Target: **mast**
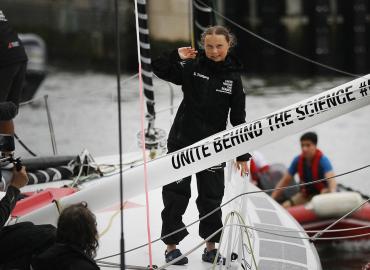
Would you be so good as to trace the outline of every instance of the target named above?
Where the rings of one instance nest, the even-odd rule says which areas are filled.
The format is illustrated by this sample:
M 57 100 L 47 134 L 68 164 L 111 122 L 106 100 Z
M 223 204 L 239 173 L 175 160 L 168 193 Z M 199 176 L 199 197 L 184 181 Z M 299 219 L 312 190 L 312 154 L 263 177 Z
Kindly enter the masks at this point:
M 215 24 L 215 16 L 212 10 L 214 6 L 213 5 L 212 0 L 203 0 L 203 1 L 207 6 L 197 0 L 190 0 L 191 2 L 191 17 L 192 23 L 191 21 L 192 27 L 191 26 L 192 34 L 192 46 L 198 49 L 201 47 L 200 41 L 200 37 L 204 30 L 208 27 Z
M 191 47 L 194 48 L 195 48 L 195 43 L 194 26 L 194 22 L 193 24 L 194 18 L 194 13 L 193 4 L 193 0 L 189 0 L 189 29 L 190 35 Z
M 139 29 L 136 30 L 139 31 L 139 40 L 140 44 L 138 44 L 140 51 L 140 58 L 142 70 L 142 77 L 144 89 L 144 93 L 146 100 L 147 110 L 148 128 L 147 133 L 151 132 L 154 127 L 155 121 L 154 95 L 153 86 L 153 76 L 151 64 L 151 48 L 149 35 L 148 22 L 148 17 L 146 9 L 146 0 L 137 0 L 138 15 L 138 23 Z
M 143 83 L 144 93 L 146 104 L 147 111 L 146 118 L 148 122 L 148 127 L 144 130 L 145 136 L 145 143 L 146 149 L 151 150 L 154 157 L 157 154 L 152 152 L 162 147 L 161 140 L 165 139 L 165 133 L 163 136 L 163 131 L 155 128 L 155 120 L 156 116 L 155 107 L 154 93 L 153 82 L 153 73 L 151 65 L 151 49 L 148 25 L 147 3 L 146 0 L 137 0 L 137 29 L 136 29 L 138 36 L 138 51 L 140 59 L 141 71 L 141 78 Z M 141 136 L 140 131 L 137 137 L 140 145 L 140 140 Z

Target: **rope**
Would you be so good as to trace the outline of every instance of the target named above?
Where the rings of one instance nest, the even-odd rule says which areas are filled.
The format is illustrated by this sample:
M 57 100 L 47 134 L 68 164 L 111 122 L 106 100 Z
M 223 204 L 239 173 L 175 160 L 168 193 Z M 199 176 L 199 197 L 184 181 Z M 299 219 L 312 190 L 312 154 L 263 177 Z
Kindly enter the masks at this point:
M 148 239 L 149 263 L 150 268 L 154 267 L 153 266 L 153 259 L 151 241 L 150 213 L 149 199 L 148 184 L 147 159 L 146 153 L 145 130 L 144 126 L 145 116 L 144 102 L 143 83 L 142 72 L 141 59 L 141 53 L 139 43 L 140 45 L 139 29 L 138 6 L 137 0 L 135 0 L 136 27 L 138 56 L 139 80 L 140 104 L 140 110 L 141 118 L 140 116 L 141 128 L 141 142 L 143 159 L 144 179 L 145 198 L 146 202 L 146 215 L 147 235 Z M 148 130 L 149 133 L 149 127 Z
M 18 135 L 14 133 L 14 136 L 21 146 L 31 155 L 35 157 L 37 156 L 32 150 L 31 151 L 29 147 L 27 147 L 27 146 L 19 137 Z
M 194 248 L 182 255 L 182 256 L 171 262 L 157 269 L 163 269 L 173 264 L 179 260 L 187 256 L 196 250 L 206 242 L 212 237 L 221 231 L 223 231 L 227 227 L 232 227 L 234 226 L 242 228 L 249 229 L 254 231 L 261 232 L 271 235 L 288 238 L 296 239 L 309 240 L 313 240 L 312 237 L 286 235 L 277 233 L 273 233 L 270 229 L 261 229 L 251 226 L 245 224 L 243 218 L 242 220 L 244 224 L 230 224 L 226 225 L 219 229 L 206 239 L 200 243 Z M 326 241 L 341 240 L 351 239 L 365 237 L 370 235 L 370 233 L 363 233 L 365 234 L 351 235 L 353 236 L 331 237 L 321 237 L 314 240 Z M 256 270 L 257 268 L 256 261 L 254 257 L 253 250 L 251 246 L 250 238 L 249 233 L 245 232 L 249 242 L 250 248 L 246 251 L 251 254 L 253 262 L 256 266 Z M 113 256 L 109 257 L 110 256 L 102 258 L 96 260 L 99 264 L 102 263 L 110 265 L 114 265 L 119 266 L 119 264 L 103 261 L 101 260 L 107 259 L 113 257 Z M 294 229 L 289 232 L 296 232 Z M 301 231 L 304 233 L 306 231 Z M 119 256 L 118 254 L 114 256 Z M 217 253 L 216 259 L 218 255 Z M 244 245 L 246 244 L 241 244 Z
M 212 264 L 212 269 L 214 270 L 217 264 L 218 257 L 220 256 L 220 248 L 218 248 L 216 254 L 216 255 Z M 225 231 L 226 226 L 224 225 L 222 228 L 220 239 L 219 242 L 220 240 L 219 246 L 221 245 L 222 241 Z M 230 213 L 229 212 L 225 218 L 224 224 L 228 224 L 227 223 L 231 216 L 232 218 L 233 216 L 233 212 Z M 223 258 L 222 259 L 223 261 Z
M 77 186 L 77 184 L 82 174 L 83 170 L 85 166 L 89 166 L 87 165 L 83 165 L 83 163 L 80 167 L 79 173 L 78 174 L 73 181 L 71 185 L 71 187 L 73 187 Z
M 198 219 L 181 228 L 166 235 L 151 241 L 150 245 L 151 244 L 155 243 L 163 239 L 173 235 L 177 233 L 190 227 L 206 218 L 223 208 L 230 203 L 240 197 L 253 194 L 262 193 L 266 193 L 276 190 L 274 189 L 267 189 L 265 190 L 261 190 L 246 192 L 239 194 L 235 196 L 218 207 L 214 209 L 205 215 Z M 297 187 L 305 186 L 326 181 L 334 178 L 338 178 L 359 171 L 363 170 L 370 167 L 370 164 L 364 166 L 330 177 L 321 179 L 307 183 L 298 184 L 290 186 L 284 187 L 279 188 L 279 190 L 291 189 Z M 144 247 L 150 243 L 146 243 L 131 249 L 125 251 L 129 253 Z M 97 260 L 102 260 L 120 255 L 121 254 L 116 254 L 108 256 L 97 259 Z
M 360 77 L 360 75 L 355 74 L 344 71 L 319 62 L 299 54 L 283 47 L 266 39 L 250 30 L 237 23 L 231 19 L 225 16 L 221 13 L 219 12 L 215 9 L 209 6 L 200 0 L 197 1 L 203 5 L 209 8 L 217 15 L 230 23 L 240 29 L 258 39 L 278 49 L 305 61 L 316 65 L 341 74 L 353 77 Z
M 123 146 L 122 145 L 122 124 L 121 101 L 121 72 L 120 41 L 119 16 L 118 0 L 114 0 L 114 9 L 115 13 L 114 20 L 115 25 L 116 51 L 116 73 L 117 89 L 118 121 L 118 128 L 119 160 L 119 177 L 120 183 L 119 187 L 120 203 L 120 243 L 121 257 L 120 255 L 121 269 L 123 270 L 125 267 L 125 247 L 124 234 L 123 201 L 123 190 L 124 186 L 123 182 L 122 161 Z
M 255 263 L 256 270 L 258 270 L 258 268 L 255 257 L 254 252 L 248 231 L 245 231 L 244 233 L 247 237 L 249 248 L 247 251 L 251 254 L 254 265 Z M 237 217 L 239 221 L 239 226 L 241 222 L 244 226 L 245 224 L 245 222 L 242 216 L 236 211 L 231 211 L 233 212 L 229 213 L 227 217 L 230 215 L 232 216 L 235 214 Z M 223 237 L 224 231 L 225 228 L 230 226 L 231 227 L 235 225 L 236 224 L 226 224 L 228 220 L 229 219 L 225 219 L 224 226 L 220 240 L 220 244 L 221 242 Z M 219 254 L 219 249 L 218 249 L 216 254 L 215 261 L 218 258 Z M 214 270 L 215 268 L 215 263 L 214 261 L 213 267 L 212 269 Z M 243 256 L 244 258 L 244 255 Z
M 256 270 L 258 270 L 258 268 L 255 257 L 251 242 L 250 237 L 247 230 L 246 232 L 245 232 L 245 233 L 247 236 L 248 243 L 250 247 L 250 251 L 249 251 L 252 256 L 252 258 L 256 268 Z M 243 225 L 247 225 L 246 224 L 242 216 L 237 212 L 235 212 L 237 215 L 239 219 L 239 222 L 242 222 Z
M 111 227 L 113 223 L 114 218 L 120 213 L 120 210 L 117 210 L 110 218 L 110 219 L 106 228 L 99 234 L 99 238 L 103 237 L 109 230 Z
M 123 80 L 122 79 L 122 84 L 124 84 L 134 79 L 139 76 L 139 73 L 137 73 L 133 75 L 128 78 L 127 78 Z
M 63 207 L 61 205 L 59 200 L 53 200 L 53 202 L 55 205 L 57 209 L 59 216 L 61 214 Z

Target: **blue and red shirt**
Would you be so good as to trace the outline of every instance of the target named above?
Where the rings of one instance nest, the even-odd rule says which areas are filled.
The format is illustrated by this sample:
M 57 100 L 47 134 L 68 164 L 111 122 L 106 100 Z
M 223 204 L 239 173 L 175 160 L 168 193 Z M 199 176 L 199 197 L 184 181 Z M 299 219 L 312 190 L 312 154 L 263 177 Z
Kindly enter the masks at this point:
M 315 156 L 311 162 L 308 164 L 302 155 L 296 156 L 292 162 L 288 170 L 289 174 L 293 177 L 297 172 L 299 175 L 301 183 L 306 183 L 325 178 L 325 174 L 333 170 L 331 163 L 327 157 L 323 154 L 318 149 Z M 324 182 L 306 186 L 300 189 L 305 193 L 314 195 L 320 193 L 321 189 L 328 186 L 325 180 Z

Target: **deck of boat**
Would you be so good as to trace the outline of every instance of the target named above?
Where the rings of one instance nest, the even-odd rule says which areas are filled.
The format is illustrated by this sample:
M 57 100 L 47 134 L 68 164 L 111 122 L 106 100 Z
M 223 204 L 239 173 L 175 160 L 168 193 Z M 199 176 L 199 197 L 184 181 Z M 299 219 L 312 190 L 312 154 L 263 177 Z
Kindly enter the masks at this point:
M 247 238 L 240 236 L 243 228 L 236 226 L 230 226 L 226 228 L 225 236 L 220 249 L 225 257 L 231 250 L 237 253 L 251 269 L 267 270 L 281 269 L 304 270 L 321 269 L 320 261 L 312 243 L 302 238 L 307 237 L 306 233 L 296 232 L 304 229 L 278 204 L 264 193 L 258 193 L 241 197 L 226 206 L 223 210 L 223 218 L 232 211 L 236 211 L 242 215 L 246 224 L 263 231 L 248 230 L 252 246 L 249 248 Z M 141 195 L 131 200 L 124 212 L 125 238 L 125 249 L 129 250 L 148 242 L 146 217 L 145 196 Z M 100 239 L 100 247 L 97 258 L 119 253 L 120 229 L 119 215 L 116 208 L 97 213 L 99 232 L 104 232 Z M 152 240 L 160 237 L 161 225 L 161 218 L 160 213 L 163 208 L 161 190 L 157 189 L 149 193 L 150 219 L 150 227 Z M 245 179 L 232 172 L 232 176 L 227 179 L 225 184 L 226 188 L 224 202 L 243 192 L 259 190 Z M 165 269 L 212 269 L 212 264 L 201 262 L 201 255 L 205 245 L 201 245 L 198 249 L 189 255 L 189 264 L 185 266 L 170 266 Z M 149 255 L 148 246 L 125 254 L 126 264 L 130 265 L 145 266 L 149 265 Z M 192 249 L 203 240 L 198 235 L 198 223 L 188 229 L 190 234 L 180 243 L 179 247 L 183 253 Z M 189 224 L 198 218 L 198 213 L 195 202 L 197 196 L 196 181 L 192 180 L 192 197 L 184 217 L 185 224 Z M 152 245 L 152 256 L 154 265 L 161 266 L 165 264 L 164 255 L 165 245 L 161 240 Z M 103 261 L 119 263 L 119 257 L 117 256 Z M 239 262 L 234 262 L 232 269 L 242 269 Z M 244 248 L 241 253 L 238 246 L 244 238 Z M 252 251 L 258 267 L 253 264 Z M 236 218 L 230 224 L 236 224 Z M 288 229 L 295 232 L 286 232 Z M 291 237 L 280 236 L 285 234 Z

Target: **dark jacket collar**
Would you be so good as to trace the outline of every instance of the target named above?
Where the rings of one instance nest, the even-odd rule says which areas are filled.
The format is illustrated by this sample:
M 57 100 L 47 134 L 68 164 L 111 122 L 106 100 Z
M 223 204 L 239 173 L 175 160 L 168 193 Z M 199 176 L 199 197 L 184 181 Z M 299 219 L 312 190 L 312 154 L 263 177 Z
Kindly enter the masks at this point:
M 238 59 L 233 52 L 229 51 L 228 55 L 224 61 L 216 62 L 206 57 L 204 50 L 200 50 L 197 57 L 195 61 L 201 64 L 201 65 L 205 65 L 211 70 L 215 72 L 229 72 L 238 71 L 238 72 L 242 71 L 243 67 L 242 63 Z

